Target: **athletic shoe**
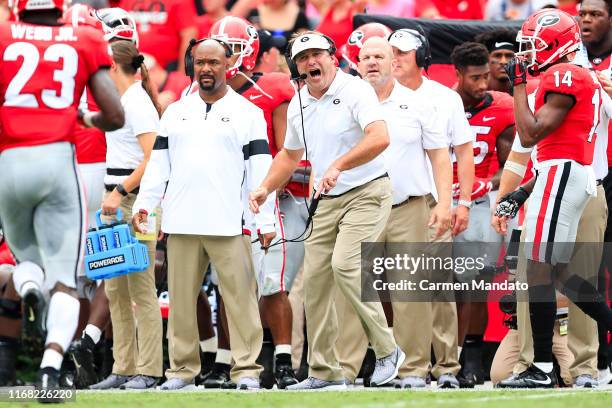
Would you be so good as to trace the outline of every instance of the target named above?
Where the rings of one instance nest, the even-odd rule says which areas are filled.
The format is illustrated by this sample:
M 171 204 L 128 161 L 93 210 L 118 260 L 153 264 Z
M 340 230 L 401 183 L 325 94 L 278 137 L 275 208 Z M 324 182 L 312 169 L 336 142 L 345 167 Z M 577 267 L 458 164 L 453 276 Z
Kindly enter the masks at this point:
M 195 384 L 198 385 L 202 384 L 205 379 L 209 376 L 213 369 L 216 356 L 216 353 L 212 352 L 200 352 L 201 370 L 197 377 L 195 379 Z
M 193 386 L 195 387 L 195 383 L 193 379 L 189 380 L 186 380 L 178 378 L 170 378 L 165 382 L 161 385 L 160 389 L 165 391 L 166 390 L 178 390 L 182 389 L 186 387 Z
M 364 387 L 370 387 L 371 379 L 375 369 L 376 365 L 376 356 L 372 348 L 368 347 L 362 366 L 361 371 L 363 382 Z
M 404 388 L 408 389 L 425 388 L 426 386 L 426 382 L 425 378 L 423 378 L 416 376 L 406 376 L 408 377 L 401 378 L 399 382 L 395 386 L 395 388 Z
M 395 350 L 387 356 L 376 360 L 375 369 L 369 384 L 373 387 L 381 386 L 391 381 L 396 378 L 400 367 L 404 363 L 405 355 L 401 349 L 396 346 Z
M 459 388 L 464 389 L 469 389 L 474 388 L 477 383 L 477 381 L 476 376 L 472 373 L 466 372 L 462 369 L 459 373 L 457 377 L 457 379 L 459 382 Z
M 275 371 L 275 378 L 278 389 L 284 389 L 289 386 L 294 385 L 299 383 L 292 368 L 290 365 L 282 364 L 277 364 Z
M 336 390 L 346 390 L 347 387 L 344 380 L 336 381 L 328 381 L 322 380 L 312 377 L 308 377 L 303 381 L 297 384 L 289 386 L 285 389 L 292 391 L 313 390 L 327 390 L 331 391 Z
M 609 384 L 612 380 L 612 374 L 608 368 L 604 368 L 606 369 L 599 369 L 598 372 L 598 383 L 602 385 L 604 385 Z
M 102 390 L 115 389 L 129 381 L 130 376 L 119 375 L 111 373 L 107 378 L 101 381 L 96 384 L 89 386 L 89 389 L 96 390 Z
M 84 334 L 83 337 L 74 341 L 68 350 L 68 354 L 73 362 L 76 370 L 75 383 L 77 389 L 85 389 L 98 381 L 94 366 L 94 350 L 95 344 L 89 335 Z
M 45 311 L 46 303 L 42 294 L 38 289 L 30 288 L 25 294 L 23 298 L 23 306 L 24 310 L 23 315 L 23 331 L 25 336 L 44 339 L 46 337 L 46 333 L 44 325 L 45 319 Z
M 545 373 L 534 365 L 532 365 L 518 375 L 514 375 L 505 380 L 503 380 L 497 384 L 497 388 L 554 388 L 557 384 L 557 379 L 554 370 L 549 373 Z
M 260 384 L 259 379 L 252 377 L 243 377 L 238 380 L 236 387 L 236 389 L 241 390 L 259 390 L 260 388 Z
M 229 370 L 229 365 L 223 364 L 215 363 L 213 370 L 202 382 L 205 388 L 214 388 L 218 389 L 226 382 L 230 380 Z
M 37 379 L 35 383 L 35 390 L 41 390 L 48 391 L 57 390 L 60 388 L 59 383 L 60 371 L 51 367 L 46 367 L 40 369 L 38 373 Z M 55 398 L 40 398 L 37 400 L 41 403 L 58 403 L 64 400 L 58 396 Z M 46 393 L 40 393 L 46 396 L 54 393 L 44 392 Z
M 456 389 L 460 388 L 460 384 L 457 378 L 451 373 L 445 373 L 447 374 L 443 374 L 438 378 L 437 383 L 438 388 L 443 389 Z
M 268 389 L 272 389 L 275 383 L 274 366 L 275 349 L 274 345 L 270 342 L 264 341 L 261 349 L 259 357 L 258 355 L 257 363 L 261 365 L 263 369 L 260 374 L 259 379 L 261 383 L 261 387 Z
M 234 390 L 237 388 L 237 384 L 232 381 L 230 380 L 232 379 L 229 379 L 223 383 L 219 388 L 224 389 L 230 389 Z
M 577 388 L 596 388 L 599 386 L 599 382 L 590 375 L 586 374 L 581 374 L 583 375 L 580 375 L 574 379 L 574 387 Z
M 142 390 L 146 389 L 153 388 L 157 385 L 158 380 L 154 377 L 143 375 L 137 375 L 132 377 L 129 381 L 119 386 L 119 389 L 123 389 L 123 390 L 127 389 Z

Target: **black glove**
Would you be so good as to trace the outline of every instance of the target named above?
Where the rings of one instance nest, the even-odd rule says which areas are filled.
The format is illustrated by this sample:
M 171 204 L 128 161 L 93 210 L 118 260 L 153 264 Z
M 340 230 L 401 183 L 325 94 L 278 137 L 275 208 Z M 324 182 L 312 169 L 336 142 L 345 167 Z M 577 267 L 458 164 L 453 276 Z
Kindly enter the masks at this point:
M 496 216 L 501 217 L 505 217 L 511 219 L 515 217 L 518 212 L 520 208 L 528 198 L 529 194 L 526 190 L 520 187 L 518 189 L 503 196 L 497 206 L 495 212 Z
M 509 77 L 511 83 L 513 87 L 523 84 L 526 84 L 527 80 L 526 78 L 527 74 L 527 68 L 526 64 L 523 59 L 517 58 L 515 57 L 506 64 L 504 68 Z

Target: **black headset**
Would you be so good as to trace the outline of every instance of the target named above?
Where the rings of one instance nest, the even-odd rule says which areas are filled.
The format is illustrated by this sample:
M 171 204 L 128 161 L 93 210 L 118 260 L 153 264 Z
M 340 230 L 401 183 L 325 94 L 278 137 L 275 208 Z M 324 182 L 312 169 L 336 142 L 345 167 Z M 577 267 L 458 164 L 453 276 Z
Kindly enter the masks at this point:
M 225 55 L 228 59 L 233 55 L 233 51 L 229 44 L 224 41 L 217 38 L 204 38 L 197 40 L 193 37 L 190 41 L 185 53 L 184 63 L 185 69 L 185 73 L 193 82 L 194 74 L 194 60 L 192 52 L 194 47 L 204 41 L 208 40 L 212 40 L 216 41 L 224 47 L 225 51 Z
M 285 59 L 291 75 L 291 80 L 296 81 L 303 79 L 297 68 L 297 64 L 295 62 L 291 57 L 291 51 L 294 44 L 297 39 L 305 35 L 318 35 L 326 39 L 329 43 L 329 47 L 327 50 L 331 55 L 335 55 L 336 49 L 335 42 L 328 36 L 324 34 L 320 33 L 306 33 L 308 34 L 303 34 L 295 38 L 286 49 L 285 54 Z M 307 39 L 307 37 L 303 37 L 301 40 Z
M 404 28 L 396 31 L 405 31 L 417 38 L 421 42 L 421 46 L 417 48 L 416 53 L 416 63 L 419 68 L 424 68 L 426 72 L 431 64 L 432 59 L 430 46 L 426 35 L 421 26 L 417 25 L 416 24 L 415 29 Z M 392 36 L 395 32 L 390 35 L 388 39 Z

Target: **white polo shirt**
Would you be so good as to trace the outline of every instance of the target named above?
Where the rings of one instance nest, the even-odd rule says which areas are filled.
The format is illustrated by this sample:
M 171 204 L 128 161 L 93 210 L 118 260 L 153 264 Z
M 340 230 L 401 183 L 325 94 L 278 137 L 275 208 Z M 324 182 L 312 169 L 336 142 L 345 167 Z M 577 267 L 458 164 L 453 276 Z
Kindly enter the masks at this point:
M 383 109 L 383 116 L 386 121 L 391 141 L 390 145 L 384 152 L 385 161 L 391 179 L 393 190 L 393 204 L 398 204 L 413 196 L 421 196 L 432 192 L 432 186 L 425 149 L 436 149 L 449 147 L 443 131 L 444 127 L 431 112 L 433 108 L 429 101 L 421 99 L 416 92 L 394 81 L 394 87 L 389 97 L 380 103 Z
M 462 100 L 458 93 L 451 89 L 435 81 L 423 77 L 423 82 L 420 87 L 415 90 L 420 99 L 429 102 L 433 108 L 433 112 L 429 115 L 435 115 L 444 127 L 443 132 L 447 136 L 449 145 L 458 146 L 475 140 L 472 130 L 466 117 Z
M 152 101 L 142 86 L 141 82 L 137 81 L 129 87 L 121 97 L 121 103 L 125 113 L 125 123 L 123 127 L 111 132 L 106 132 L 107 151 L 106 156 L 106 169 L 114 169 L 133 170 L 144 160 L 144 153 L 138 141 L 138 136 L 147 133 L 153 132 L 157 133 L 159 126 L 159 115 Z M 112 175 L 106 174 L 104 178 L 104 184 L 121 184 L 127 176 Z
M 191 94 L 170 105 L 162 116 L 159 134 L 150 160 L 145 171 L 138 196 L 133 206 L 134 214 L 141 209 L 152 212 L 163 196 L 162 230 L 167 233 L 202 235 L 235 236 L 242 234 L 245 208 L 243 193 L 244 183 L 249 191 L 256 189 L 263 180 L 270 167 L 272 159 L 269 149 L 265 121 L 263 111 L 228 87 L 227 95 L 208 106 L 201 98 L 198 92 Z M 268 197 L 255 219 L 256 228 L 262 233 L 274 232 L 274 214 L 275 192 Z
M 373 88 L 363 80 L 337 70 L 335 78 L 326 93 L 319 100 L 310 95 L 306 86 L 300 90 L 304 121 L 304 129 L 309 160 L 312 165 L 315 189 L 323 175 L 333 162 L 353 148 L 363 138 L 365 127 L 375 121 L 383 120 L 380 104 Z M 383 157 L 380 155 L 369 162 L 341 173 L 335 186 L 328 195 L 338 195 L 356 187 L 361 186 L 374 179 L 383 175 L 386 171 Z M 287 128 L 284 147 L 290 150 L 305 149 L 302 133 L 302 127 L 298 95 L 294 95 L 289 105 L 287 115 Z

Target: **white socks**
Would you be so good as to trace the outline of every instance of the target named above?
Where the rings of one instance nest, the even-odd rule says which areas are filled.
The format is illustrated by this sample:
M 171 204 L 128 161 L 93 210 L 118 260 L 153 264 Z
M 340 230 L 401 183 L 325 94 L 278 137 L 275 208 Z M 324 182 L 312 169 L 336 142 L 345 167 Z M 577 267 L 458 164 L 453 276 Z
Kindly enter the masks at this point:
M 28 261 L 19 263 L 16 267 L 12 276 L 15 288 L 19 295 L 23 298 L 26 292 L 31 288 L 42 290 L 44 279 L 44 274 L 41 268 L 37 265 Z
M 287 354 L 291 355 L 291 345 L 289 344 L 281 344 L 275 346 L 275 355 L 282 354 Z
M 534 364 L 537 368 L 546 373 L 551 373 L 553 369 L 553 363 L 551 362 L 534 362 Z
M 55 343 L 59 345 L 65 353 L 72 340 L 77 328 L 79 315 L 80 305 L 79 301 L 66 293 L 58 291 L 52 295 L 49 303 L 47 317 L 47 335 L 46 344 Z
M 219 363 L 229 365 L 231 365 L 231 354 L 230 350 L 222 349 L 218 349 L 216 355 L 215 363 Z
M 210 338 L 200 341 L 200 348 L 202 352 L 207 352 L 216 353 L 217 351 L 217 338 L 218 337 L 214 336 Z
M 102 332 L 97 326 L 88 323 L 84 330 L 83 334 L 87 334 L 93 341 L 96 345 L 100 340 Z
M 62 363 L 63 359 L 63 355 L 53 349 L 48 348 L 44 352 L 40 367 L 40 368 L 51 367 L 57 370 L 60 370 Z

